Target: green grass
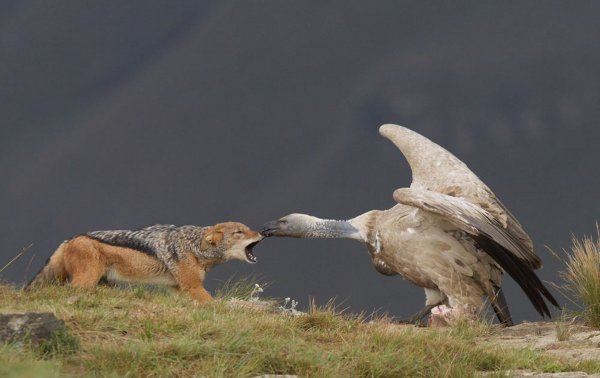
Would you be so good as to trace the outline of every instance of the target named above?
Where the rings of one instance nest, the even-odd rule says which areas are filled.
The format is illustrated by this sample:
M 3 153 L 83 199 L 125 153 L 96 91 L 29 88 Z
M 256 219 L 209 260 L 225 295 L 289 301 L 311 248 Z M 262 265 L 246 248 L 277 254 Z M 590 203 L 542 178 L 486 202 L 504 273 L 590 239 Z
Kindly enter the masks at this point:
M 581 304 L 582 308 L 582 315 L 587 324 L 600 329 L 600 228 L 598 228 L 598 232 L 596 240 L 591 237 L 584 237 L 581 241 L 574 237 L 570 251 L 567 251 L 564 261 L 566 266 L 565 270 L 560 272 L 561 277 L 565 283 L 562 287 L 567 294 L 568 297 L 572 297 L 577 304 Z
M 51 287 L 25 292 L 0 284 L 0 311 L 5 313 L 31 311 L 52 312 L 65 321 L 71 333 L 78 341 L 76 347 L 71 346 L 68 352 L 43 354 L 25 347 L 0 346 L 0 376 L 14 377 L 91 376 L 172 376 L 250 377 L 262 374 L 296 374 L 303 377 L 325 377 L 470 376 L 479 371 L 494 371 L 524 369 L 539 371 L 569 371 L 573 370 L 600 371 L 597 364 L 570 366 L 530 349 L 512 349 L 474 341 L 496 331 L 491 325 L 460 324 L 449 329 L 430 329 L 396 325 L 384 318 L 366 322 L 366 317 L 340 313 L 333 303 L 320 307 L 312 303 L 306 315 L 294 316 L 246 307 L 233 307 L 226 296 L 207 305 L 198 305 L 186 296 L 161 290 L 102 288 L 83 290 L 71 287 Z

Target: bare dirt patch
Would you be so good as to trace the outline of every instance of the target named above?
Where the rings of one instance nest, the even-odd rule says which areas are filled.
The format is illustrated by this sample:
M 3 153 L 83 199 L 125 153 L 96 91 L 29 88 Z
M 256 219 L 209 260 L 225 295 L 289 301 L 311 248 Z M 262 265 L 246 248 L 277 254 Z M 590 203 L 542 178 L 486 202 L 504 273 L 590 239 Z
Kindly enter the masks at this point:
M 565 327 L 567 336 L 561 336 L 565 339 L 560 342 L 557 333 L 558 327 L 556 322 L 526 322 L 512 327 L 498 329 L 494 334 L 488 337 L 481 338 L 479 342 L 485 343 L 490 342 L 497 344 L 515 347 L 531 347 L 560 358 L 573 362 L 584 360 L 596 360 L 600 361 L 600 330 L 592 328 L 579 324 L 563 324 L 562 327 Z
M 539 322 L 526 322 L 507 328 L 498 328 L 489 336 L 478 338 L 477 342 L 486 345 L 492 344 L 510 347 L 529 347 L 541 351 L 566 362 L 579 362 L 587 360 L 600 361 L 600 330 L 575 323 Z M 515 377 L 600 377 L 600 374 L 589 375 L 581 372 L 555 373 L 539 373 L 524 371 L 514 371 L 509 374 Z

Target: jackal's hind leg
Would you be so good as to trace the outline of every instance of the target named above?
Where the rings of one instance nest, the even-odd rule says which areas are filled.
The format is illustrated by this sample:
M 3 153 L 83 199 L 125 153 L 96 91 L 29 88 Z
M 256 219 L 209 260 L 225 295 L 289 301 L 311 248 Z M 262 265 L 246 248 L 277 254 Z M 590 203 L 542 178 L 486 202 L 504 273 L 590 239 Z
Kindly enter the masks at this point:
M 92 288 L 96 286 L 100 280 L 103 274 L 96 274 L 92 272 L 85 272 L 85 274 L 77 274 L 72 276 L 70 282 L 71 285 L 80 287 L 85 288 Z
M 64 254 L 65 266 L 69 280 L 71 285 L 87 288 L 95 287 L 106 272 L 106 268 L 104 260 L 100 257 L 100 253 L 91 245 L 85 241 L 76 240 L 68 244 Z
M 100 281 L 104 274 L 104 267 L 94 266 L 86 270 L 76 271 L 71 275 L 70 281 L 71 285 L 86 288 L 92 288 L 96 286 Z

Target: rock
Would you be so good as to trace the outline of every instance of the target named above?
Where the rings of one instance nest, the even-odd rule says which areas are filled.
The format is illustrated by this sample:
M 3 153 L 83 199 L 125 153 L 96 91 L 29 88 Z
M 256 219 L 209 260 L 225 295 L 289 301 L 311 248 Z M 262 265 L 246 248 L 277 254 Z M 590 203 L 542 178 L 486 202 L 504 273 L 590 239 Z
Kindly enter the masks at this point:
M 577 364 L 587 360 L 600 361 L 600 348 L 598 344 L 600 337 L 600 330 L 574 322 L 565 323 L 557 322 L 524 322 L 512 327 L 498 328 L 489 336 L 478 338 L 477 343 L 487 346 L 491 345 L 515 348 L 532 348 L 565 362 Z M 570 378 L 589 377 L 600 378 L 598 373 L 591 374 L 576 371 L 568 372 L 546 373 L 523 370 L 502 372 L 485 372 L 480 376 L 495 376 L 550 378 Z M 558 337 L 557 331 L 561 329 L 564 334 L 566 329 L 567 337 Z
M 0 343 L 30 341 L 34 346 L 38 345 L 42 342 L 51 340 L 57 333 L 65 329 L 64 321 L 56 318 L 52 313 L 25 313 L 23 314 L 0 314 Z
M 528 347 L 536 349 L 565 361 L 576 362 L 584 360 L 600 361 L 600 330 L 576 323 L 562 324 L 558 322 L 525 322 L 511 327 L 497 329 L 496 333 L 490 337 L 480 338 L 478 342 L 482 344 L 486 343 L 519 348 Z M 559 339 L 557 335 L 557 330 L 562 327 L 567 329 L 568 337 L 563 337 Z

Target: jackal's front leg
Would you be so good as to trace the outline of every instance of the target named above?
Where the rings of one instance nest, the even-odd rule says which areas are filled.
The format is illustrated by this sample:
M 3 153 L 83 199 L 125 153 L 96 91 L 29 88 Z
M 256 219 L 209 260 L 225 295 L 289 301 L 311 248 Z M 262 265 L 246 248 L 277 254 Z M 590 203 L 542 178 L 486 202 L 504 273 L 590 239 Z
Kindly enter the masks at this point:
M 207 302 L 212 300 L 212 296 L 211 295 L 203 286 L 199 286 L 199 287 L 190 288 L 186 290 L 194 299 L 200 303 L 202 303 Z
M 212 300 L 212 296 L 210 294 L 203 286 L 203 284 L 205 273 L 204 269 L 199 265 L 195 259 L 191 258 L 180 260 L 173 272 L 174 277 L 178 283 L 180 290 L 188 293 L 199 303 L 203 303 Z

